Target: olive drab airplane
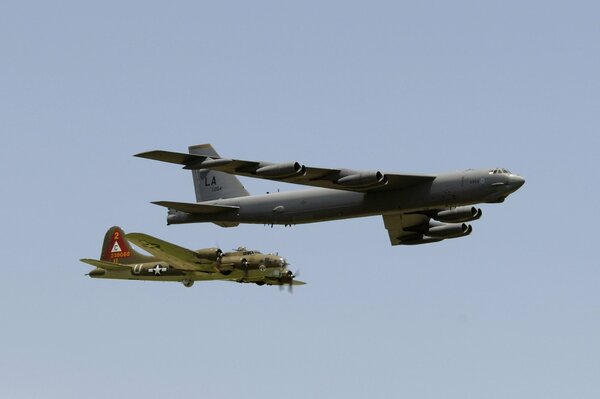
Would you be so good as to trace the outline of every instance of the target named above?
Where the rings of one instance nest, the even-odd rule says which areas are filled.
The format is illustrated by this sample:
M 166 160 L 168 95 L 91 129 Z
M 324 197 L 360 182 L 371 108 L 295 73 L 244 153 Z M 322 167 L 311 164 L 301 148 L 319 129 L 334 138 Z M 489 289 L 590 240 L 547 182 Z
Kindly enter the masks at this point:
M 169 208 L 167 224 L 212 222 L 224 227 L 236 226 L 243 223 L 290 225 L 368 216 L 381 215 L 392 245 L 410 245 L 430 243 L 469 235 L 473 229 L 467 222 L 481 218 L 482 211 L 472 205 L 482 203 L 500 203 L 524 184 L 523 178 L 502 168 L 469 170 L 431 175 L 383 173 L 379 171 L 362 171 L 308 167 L 298 162 L 277 163 L 221 158 L 209 143 L 189 147 L 189 154 L 159 150 L 141 153 L 135 156 L 181 165 L 192 171 L 197 203 L 161 201 L 153 203 Z M 311 189 L 251 196 L 234 175 L 319 187 Z
M 264 254 L 241 247 L 232 252 L 223 252 L 217 248 L 209 248 L 192 251 L 145 234 L 139 233 L 124 234 L 121 228 L 114 226 L 107 231 L 104 240 L 100 260 L 88 259 L 80 259 L 85 263 L 97 267 L 87 275 L 94 278 L 181 282 L 186 287 L 191 287 L 195 281 L 221 280 L 262 285 L 289 285 L 291 291 L 292 285 L 302 285 L 306 283 L 295 280 L 295 275 L 287 269 L 288 263 L 284 258 L 276 254 Z M 130 247 L 130 242 L 149 252 L 152 256 L 142 255 Z

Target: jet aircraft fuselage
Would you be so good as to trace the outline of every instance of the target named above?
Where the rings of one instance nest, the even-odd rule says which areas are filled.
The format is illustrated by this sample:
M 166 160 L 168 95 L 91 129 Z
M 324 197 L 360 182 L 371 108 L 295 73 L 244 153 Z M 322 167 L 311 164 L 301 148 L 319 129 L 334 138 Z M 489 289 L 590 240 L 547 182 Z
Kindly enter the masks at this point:
M 189 154 L 159 150 L 140 153 L 138 157 L 181 165 L 192 172 L 197 203 L 158 201 L 153 203 L 168 208 L 167 224 L 212 222 L 224 227 L 232 227 L 243 223 L 289 225 L 319 222 L 366 216 L 381 215 L 392 245 L 417 245 L 466 236 L 472 232 L 472 226 L 466 223 L 480 218 L 483 211 L 471 205 L 482 203 L 500 203 L 525 183 L 523 178 L 502 168 L 471 170 L 433 175 L 361 171 L 342 168 L 327 168 L 306 166 L 298 162 L 273 163 L 261 161 L 221 158 L 210 144 L 189 147 Z M 250 196 L 236 176 L 241 176 L 316 187 L 312 189 Z
M 192 214 L 170 209 L 167 220 L 168 224 L 204 222 L 212 222 L 225 226 L 243 223 L 290 225 L 386 214 L 386 213 L 427 211 L 433 209 L 450 208 L 481 203 L 499 203 L 525 183 L 523 178 L 501 169 L 480 169 L 440 174 L 434 180 L 411 187 L 391 191 L 359 192 L 320 188 L 240 197 L 201 202 L 208 205 L 224 205 L 240 208 L 216 214 Z

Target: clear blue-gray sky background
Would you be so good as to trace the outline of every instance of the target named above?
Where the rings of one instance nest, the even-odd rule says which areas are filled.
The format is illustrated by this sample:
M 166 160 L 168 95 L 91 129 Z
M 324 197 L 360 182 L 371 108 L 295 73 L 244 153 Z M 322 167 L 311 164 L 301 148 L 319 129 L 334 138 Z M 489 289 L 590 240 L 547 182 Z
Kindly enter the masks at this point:
M 0 395 L 4 398 L 129 398 L 133 397 L 272 398 L 596 398 L 600 397 L 600 273 L 596 247 L 599 216 L 600 7 L 598 1 L 477 1 L 365 2 L 345 1 L 161 2 L 1 1 L 0 6 L 0 149 L 2 270 L 0 280 Z M 391 247 L 380 217 L 282 228 L 248 225 L 226 230 L 210 224 L 165 226 L 166 211 L 149 203 L 153 200 L 192 201 L 194 196 L 190 173 L 175 166 L 133 158 L 134 153 L 155 149 L 182 150 L 199 143 L 212 143 L 223 156 L 274 161 L 296 160 L 315 166 L 430 173 L 478 167 L 505 167 L 526 177 L 528 183 L 502 205 L 483 205 L 484 215 L 470 237 L 420 247 Z M 115 224 L 194 248 L 218 245 L 227 250 L 239 245 L 284 254 L 308 283 L 290 295 L 273 287 L 205 282 L 187 290 L 179 284 L 94 280 L 84 276 L 90 269 L 77 259 L 98 256 L 105 229 Z M 244 184 L 252 193 L 296 189 L 291 186 L 245 179 Z

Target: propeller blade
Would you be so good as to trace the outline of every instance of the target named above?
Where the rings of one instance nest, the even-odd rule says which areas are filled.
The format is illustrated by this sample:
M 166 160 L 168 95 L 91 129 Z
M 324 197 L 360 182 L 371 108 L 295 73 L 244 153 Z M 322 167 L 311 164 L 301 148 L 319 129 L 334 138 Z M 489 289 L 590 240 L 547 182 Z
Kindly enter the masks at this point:
M 244 275 L 244 279 L 247 279 L 248 277 L 248 272 L 249 274 L 248 267 L 248 263 L 245 259 L 243 263 L 242 263 Z

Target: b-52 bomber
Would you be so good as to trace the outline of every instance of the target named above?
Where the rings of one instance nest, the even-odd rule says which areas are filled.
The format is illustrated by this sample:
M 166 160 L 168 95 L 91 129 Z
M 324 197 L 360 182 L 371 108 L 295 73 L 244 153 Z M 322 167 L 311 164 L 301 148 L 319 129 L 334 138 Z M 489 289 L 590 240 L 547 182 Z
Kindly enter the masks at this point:
M 244 223 L 290 225 L 378 215 L 382 215 L 392 245 L 410 245 L 430 243 L 469 235 L 473 231 L 470 222 L 480 218 L 483 212 L 473 205 L 481 203 L 501 203 L 526 182 L 523 178 L 503 168 L 469 170 L 431 175 L 384 173 L 380 171 L 362 171 L 308 167 L 298 162 L 275 163 L 224 158 L 220 157 L 210 144 L 189 147 L 189 154 L 159 150 L 141 153 L 135 156 L 181 165 L 192 171 L 197 203 L 162 201 L 153 203 L 168 208 L 167 224 L 211 222 L 224 227 L 231 227 Z M 250 196 L 235 175 L 243 176 L 318 187 L 313 189 Z
M 251 251 L 241 247 L 232 252 L 223 252 L 217 248 L 209 248 L 193 251 L 142 233 L 125 234 L 121 228 L 114 226 L 107 231 L 104 240 L 100 260 L 90 259 L 81 259 L 81 261 L 96 267 L 88 275 L 94 278 L 181 282 L 185 287 L 191 287 L 195 281 L 221 280 L 262 285 L 288 285 L 291 291 L 292 285 L 302 285 L 306 283 L 295 280 L 295 275 L 287 269 L 288 264 L 284 257 L 274 254 L 263 254 L 257 251 Z M 154 256 L 142 255 L 130 247 L 129 242 L 142 248 Z

